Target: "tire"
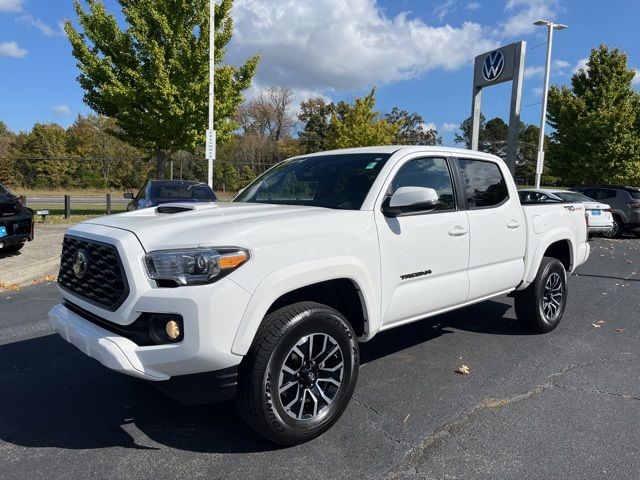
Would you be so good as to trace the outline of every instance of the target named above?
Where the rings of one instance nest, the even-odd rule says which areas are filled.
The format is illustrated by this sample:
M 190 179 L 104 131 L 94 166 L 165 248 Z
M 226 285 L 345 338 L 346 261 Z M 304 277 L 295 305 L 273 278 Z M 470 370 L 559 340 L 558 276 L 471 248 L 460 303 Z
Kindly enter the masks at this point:
M 311 302 L 301 302 L 286 306 L 265 316 L 249 351 L 240 365 L 238 384 L 237 407 L 241 418 L 256 432 L 276 444 L 290 446 L 306 442 L 322 434 L 338 420 L 348 405 L 356 384 L 359 367 L 359 349 L 355 334 L 350 324 L 339 312 L 327 306 Z
M 517 318 L 526 328 L 534 333 L 548 333 L 557 327 L 561 320 L 566 306 L 567 296 L 567 276 L 565 268 L 559 260 L 549 257 L 543 257 L 537 274 L 533 282 L 524 290 L 515 294 L 515 309 Z
M 0 248 L 0 253 L 14 253 L 19 251 L 24 247 L 25 243 L 18 243 L 20 244 L 16 244 Z
M 623 230 L 623 226 L 622 221 L 617 215 L 613 215 L 613 228 L 605 235 L 609 238 L 620 238 L 622 234 Z

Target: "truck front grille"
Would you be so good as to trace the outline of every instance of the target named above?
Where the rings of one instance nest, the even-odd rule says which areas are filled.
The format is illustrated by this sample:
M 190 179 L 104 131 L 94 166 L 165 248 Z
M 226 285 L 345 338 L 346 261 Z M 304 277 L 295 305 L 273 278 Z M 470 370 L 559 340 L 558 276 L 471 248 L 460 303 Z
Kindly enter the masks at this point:
M 114 312 L 127 298 L 129 290 L 127 281 L 119 254 L 115 246 L 100 242 L 67 235 L 64 239 L 58 283 L 63 289 L 88 302 Z M 83 263 L 87 264 L 82 268 L 74 269 L 74 263 L 81 267 Z M 79 255 L 85 262 L 78 262 Z

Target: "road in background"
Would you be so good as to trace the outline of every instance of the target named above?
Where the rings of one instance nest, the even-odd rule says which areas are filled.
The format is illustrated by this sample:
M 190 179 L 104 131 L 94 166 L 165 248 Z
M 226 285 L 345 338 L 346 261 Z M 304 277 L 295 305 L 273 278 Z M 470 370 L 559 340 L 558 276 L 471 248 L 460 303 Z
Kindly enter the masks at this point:
M 558 329 L 547 335 L 528 335 L 515 320 L 511 299 L 504 297 L 378 334 L 374 340 L 361 346 L 363 364 L 353 400 L 340 421 L 323 436 L 307 444 L 287 449 L 274 447 L 248 430 L 236 415 L 233 403 L 200 407 L 183 407 L 144 383 L 108 370 L 53 334 L 45 319 L 47 310 L 60 299 L 53 284 L 0 295 L 0 470 L 3 479 L 115 478 L 308 479 L 398 478 L 519 479 L 596 478 L 619 479 L 637 478 L 640 467 L 640 377 L 637 372 L 640 359 L 640 239 L 612 240 L 598 239 L 592 242 L 592 257 L 569 282 L 570 296 L 565 317 Z M 463 376 L 453 372 L 461 363 L 470 366 L 471 374 Z

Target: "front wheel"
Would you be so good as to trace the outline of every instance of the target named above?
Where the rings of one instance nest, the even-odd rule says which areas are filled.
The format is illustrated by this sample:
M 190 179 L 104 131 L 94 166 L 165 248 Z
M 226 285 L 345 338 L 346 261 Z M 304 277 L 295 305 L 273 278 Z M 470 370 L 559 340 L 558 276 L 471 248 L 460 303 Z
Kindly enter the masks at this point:
M 300 302 L 282 308 L 266 316 L 247 355 L 240 366 L 238 390 L 238 411 L 243 420 L 255 431 L 275 443 L 286 446 L 300 444 L 315 438 L 332 426 L 340 417 L 348 405 L 356 384 L 359 366 L 359 350 L 353 329 L 346 319 L 337 311 L 327 306 L 311 302 Z
M 517 319 L 522 322 L 525 327 L 535 333 L 546 333 L 556 328 L 561 320 L 566 306 L 567 296 L 567 275 L 564 266 L 559 260 L 549 257 L 543 257 L 537 274 L 533 282 L 524 290 L 515 294 L 514 303 Z

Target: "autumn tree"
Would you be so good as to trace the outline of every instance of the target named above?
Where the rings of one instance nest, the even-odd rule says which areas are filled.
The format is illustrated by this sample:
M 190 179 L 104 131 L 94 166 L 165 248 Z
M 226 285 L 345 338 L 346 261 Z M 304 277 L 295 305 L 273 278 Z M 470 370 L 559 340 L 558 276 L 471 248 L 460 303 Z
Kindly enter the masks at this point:
M 351 105 L 343 102 L 337 105 L 332 115 L 327 136 L 326 147 L 331 149 L 392 144 L 395 137 L 399 131 L 400 125 L 389 122 L 375 110 L 375 88 L 367 96 L 355 99 Z
M 384 118 L 388 122 L 399 126 L 398 130 L 393 140 L 393 144 L 404 145 L 437 145 L 442 143 L 442 139 L 438 135 L 437 129 L 427 128 L 422 116 L 417 113 L 410 113 L 395 106 L 390 113 L 385 114 Z
M 101 0 L 85 0 L 87 10 L 76 0 L 74 4 L 80 31 L 68 20 L 64 26 L 80 71 L 79 82 L 84 91 L 84 101 L 98 114 L 115 119 L 118 127 L 114 134 L 133 146 L 153 152 L 157 163 L 157 178 L 164 178 L 167 158 L 174 152 L 181 150 L 194 151 L 197 145 L 204 143 L 204 134 L 207 124 L 209 36 L 208 0 L 119 0 L 126 26 L 123 31 L 115 15 L 108 13 Z M 242 102 L 242 92 L 250 86 L 259 60 L 257 55 L 238 67 L 222 64 L 233 30 L 231 14 L 233 0 L 224 0 L 215 6 L 215 61 L 216 65 L 215 86 L 215 125 L 220 143 L 228 140 L 237 126 L 234 120 L 237 107 Z

